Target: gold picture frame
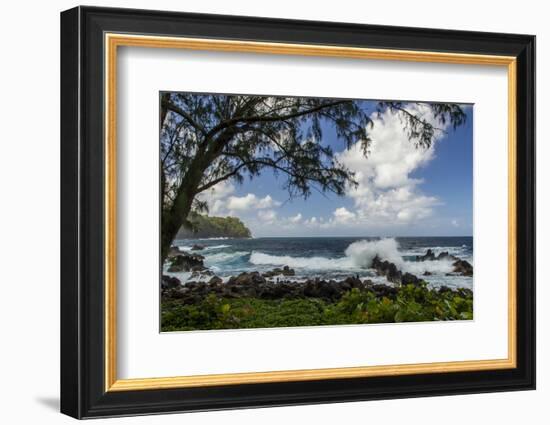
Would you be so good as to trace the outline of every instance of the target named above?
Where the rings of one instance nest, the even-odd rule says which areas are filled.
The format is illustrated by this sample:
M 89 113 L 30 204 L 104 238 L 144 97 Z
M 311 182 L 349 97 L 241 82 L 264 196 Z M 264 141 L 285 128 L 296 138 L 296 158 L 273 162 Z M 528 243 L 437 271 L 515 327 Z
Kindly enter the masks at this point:
M 105 251 L 106 274 L 105 279 L 105 365 L 105 391 L 143 390 L 294 381 L 404 375 L 412 374 L 506 369 L 516 367 L 516 198 L 516 134 L 515 130 L 516 114 L 516 58 L 511 56 L 500 56 L 418 51 L 271 43 L 260 42 L 167 37 L 105 33 L 105 63 L 106 83 L 105 87 L 106 113 L 105 147 L 107 170 L 105 193 L 106 216 Z M 270 54 L 336 57 L 363 60 L 390 60 L 394 61 L 478 65 L 506 67 L 508 75 L 508 280 L 508 358 L 502 359 L 355 367 L 260 372 L 131 379 L 117 379 L 116 368 L 116 179 L 116 134 L 117 52 L 119 47 L 141 47 Z

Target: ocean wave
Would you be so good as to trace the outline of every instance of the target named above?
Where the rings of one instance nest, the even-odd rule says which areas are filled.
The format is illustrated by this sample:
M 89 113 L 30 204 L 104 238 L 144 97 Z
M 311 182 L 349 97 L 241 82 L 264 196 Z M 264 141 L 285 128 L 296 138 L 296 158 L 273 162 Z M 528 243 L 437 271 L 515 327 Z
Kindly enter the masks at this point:
M 230 245 L 220 244 L 222 245 L 203 246 L 205 247 L 199 250 L 195 250 L 198 252 L 211 250 L 218 249 L 222 249 L 229 248 L 232 246 Z M 190 251 L 194 251 L 192 245 L 180 245 L 176 247 L 182 252 Z
M 365 269 L 370 267 L 375 256 L 399 264 L 403 263 L 402 257 L 398 250 L 398 243 L 393 239 L 381 239 L 383 240 L 371 241 L 364 240 L 352 243 L 347 248 L 345 252 L 345 257 L 334 258 L 322 257 L 304 257 L 282 256 L 266 254 L 261 252 L 252 252 L 249 262 L 255 265 L 288 266 L 292 268 L 315 270 L 338 270 Z
M 288 266 L 292 268 L 314 270 L 330 270 L 351 269 L 355 267 L 348 257 L 337 258 L 315 257 L 301 257 L 283 256 L 271 255 L 259 252 L 252 252 L 249 262 L 255 265 Z
M 223 249 L 231 247 L 230 245 L 226 245 L 222 244 L 223 245 L 219 245 L 207 246 L 203 249 L 206 250 Z
M 418 262 L 414 261 L 407 261 L 402 258 L 409 253 L 400 251 L 399 243 L 394 238 L 388 238 L 375 241 L 366 241 L 366 240 L 355 242 L 349 245 L 345 252 L 346 256 L 350 257 L 355 265 L 362 268 L 367 268 L 371 266 L 373 259 L 377 256 L 381 259 L 394 263 L 400 270 L 418 275 L 428 272 L 433 273 L 442 274 L 451 272 L 453 269 L 452 265 L 453 261 L 448 259 Z
M 279 267 L 287 265 L 291 268 L 320 271 L 327 270 L 351 271 L 371 268 L 373 259 L 377 256 L 381 259 L 394 263 L 400 270 L 418 275 L 428 272 L 438 274 L 443 274 L 451 272 L 453 268 L 453 261 L 448 259 L 418 262 L 405 260 L 402 258 L 408 254 L 400 251 L 399 243 L 393 237 L 374 241 L 363 240 L 352 243 L 346 248 L 344 257 L 331 258 L 327 257 L 300 257 L 272 255 L 256 251 L 252 252 L 249 261 L 252 265 L 266 265 Z
M 212 264 L 223 263 L 231 262 L 243 257 L 249 255 L 249 251 L 237 251 L 235 252 L 230 252 L 218 253 L 207 255 L 205 255 L 205 263 L 207 266 Z
M 192 246 L 183 245 L 179 245 L 178 247 L 177 245 L 178 250 L 182 252 L 189 251 L 192 249 Z
M 419 276 L 424 273 L 428 272 L 436 274 L 444 274 L 449 273 L 453 271 L 453 260 L 443 259 L 442 260 L 430 261 L 422 261 L 418 262 L 410 261 L 405 261 L 403 269 L 405 271 Z
M 425 255 L 428 249 L 431 249 L 434 253 L 436 255 L 443 252 L 447 252 L 452 255 L 456 255 L 458 256 L 467 254 L 469 252 L 469 248 L 464 245 L 460 247 L 431 246 L 429 247 L 418 247 L 405 249 L 400 253 L 404 256 L 420 256 Z

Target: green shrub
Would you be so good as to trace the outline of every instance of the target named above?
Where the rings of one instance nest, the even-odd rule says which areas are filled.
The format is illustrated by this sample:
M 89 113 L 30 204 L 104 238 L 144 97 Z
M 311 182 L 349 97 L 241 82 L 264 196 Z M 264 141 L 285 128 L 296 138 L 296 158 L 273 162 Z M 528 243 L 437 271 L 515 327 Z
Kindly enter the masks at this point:
M 473 299 L 470 291 L 445 291 L 430 290 L 425 283 L 419 286 L 407 285 L 399 288 L 395 297 L 377 297 L 373 291 L 353 289 L 342 296 L 340 300 L 334 303 L 315 298 L 306 298 L 267 300 L 255 298 L 218 298 L 213 294 L 208 295 L 205 299 L 195 305 L 185 305 L 176 300 L 162 301 L 161 331 L 260 328 L 351 324 L 434 321 L 445 320 L 469 320 L 473 318 Z

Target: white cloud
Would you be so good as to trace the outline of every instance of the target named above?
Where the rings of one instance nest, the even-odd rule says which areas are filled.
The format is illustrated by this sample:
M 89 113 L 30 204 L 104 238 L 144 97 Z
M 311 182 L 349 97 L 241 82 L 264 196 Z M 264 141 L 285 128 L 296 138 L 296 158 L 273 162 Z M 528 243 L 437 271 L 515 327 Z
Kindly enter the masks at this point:
M 201 193 L 198 197 L 201 201 L 207 201 L 209 208 L 209 212 L 214 215 L 222 212 L 225 208 L 225 198 L 231 194 L 235 191 L 235 187 L 231 182 L 227 181 L 222 181 L 211 188 Z
M 209 212 L 213 214 L 217 214 L 222 211 L 224 210 L 224 201 L 219 199 L 217 199 L 210 202 L 209 203 Z
M 277 215 L 275 211 L 271 210 L 260 210 L 258 213 L 258 217 L 263 221 L 267 223 L 272 223 L 277 219 Z
M 232 196 L 228 198 L 226 205 L 228 209 L 233 210 L 241 211 L 251 209 L 254 205 L 258 203 L 258 198 L 253 194 L 249 193 L 242 197 Z
M 264 197 L 259 197 L 253 193 L 249 193 L 243 196 L 238 196 L 232 195 L 235 191 L 235 186 L 230 181 L 223 181 L 199 195 L 199 199 L 208 203 L 209 209 L 209 213 L 213 215 L 237 215 L 240 213 L 253 213 L 258 210 L 274 208 L 280 206 L 281 202 L 274 200 L 269 194 Z
M 202 193 L 200 194 L 205 197 L 211 200 L 221 199 L 226 197 L 235 191 L 235 187 L 230 181 L 224 180 Z
M 451 224 L 455 227 L 459 227 L 459 223 L 458 220 L 454 219 L 452 221 L 451 219 Z
M 413 141 L 409 140 L 403 128 L 404 124 L 399 116 L 387 110 L 379 116 L 374 113 L 371 117 L 375 124 L 370 132 L 372 142 L 366 159 L 359 143 L 336 156 L 338 160 L 355 173 L 358 188 L 348 188 L 347 195 L 353 199 L 356 210 L 351 212 L 344 208 L 339 208 L 334 211 L 334 223 L 367 223 L 371 225 L 379 225 L 399 223 L 411 223 L 429 217 L 433 212 L 433 207 L 440 203 L 437 198 L 423 194 L 417 186 L 423 182 L 410 176 L 413 172 L 429 163 L 435 156 L 435 143 L 429 148 L 416 147 Z M 421 115 L 429 122 L 438 126 L 427 106 L 415 106 L 408 109 L 414 114 Z
M 302 219 L 302 214 L 300 213 L 296 214 L 298 215 L 293 216 L 288 219 L 289 222 L 295 224 L 299 223 Z
M 314 216 L 310 218 L 306 220 L 305 219 L 305 224 L 309 226 L 314 226 L 318 224 L 318 220 L 317 217 Z
M 261 198 L 257 197 L 255 194 L 249 193 L 247 195 L 240 197 L 235 196 L 231 196 L 227 199 L 226 206 L 227 209 L 233 211 L 245 211 L 255 209 L 265 209 L 274 207 L 280 205 L 280 202 L 273 200 L 270 195 L 266 195 L 265 197 Z
M 335 222 L 340 223 L 347 223 L 355 219 L 356 215 L 348 210 L 344 207 L 341 207 L 336 209 L 333 213 L 334 219 Z
M 272 199 L 270 195 L 268 195 L 263 198 L 259 199 L 256 208 L 271 208 L 275 206 L 279 206 L 281 203 Z

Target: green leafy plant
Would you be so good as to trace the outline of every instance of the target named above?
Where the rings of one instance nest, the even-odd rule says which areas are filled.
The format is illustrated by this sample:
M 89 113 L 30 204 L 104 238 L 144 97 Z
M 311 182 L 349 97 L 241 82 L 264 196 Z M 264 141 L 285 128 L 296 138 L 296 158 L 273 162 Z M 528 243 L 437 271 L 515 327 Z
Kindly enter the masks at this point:
M 473 301 L 472 292 L 468 290 L 430 289 L 425 282 L 418 286 L 408 285 L 400 287 L 393 296 L 378 296 L 374 291 L 353 289 L 344 294 L 341 299 L 333 303 L 317 298 L 305 298 L 269 300 L 257 298 L 219 298 L 214 294 L 210 294 L 201 301 L 194 304 L 183 304 L 177 300 L 165 300 L 162 304 L 162 331 L 259 328 L 354 324 L 433 321 L 448 320 L 473 320 Z

